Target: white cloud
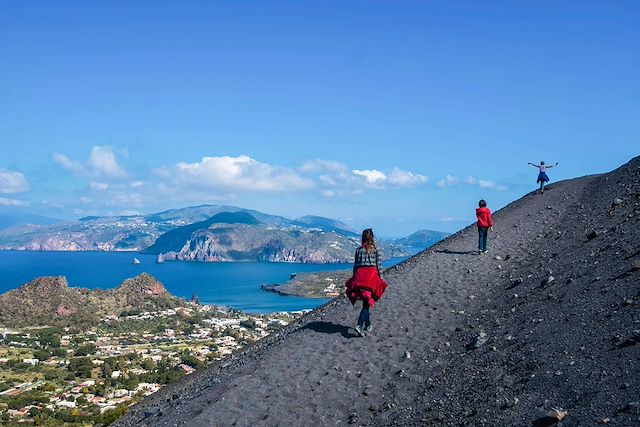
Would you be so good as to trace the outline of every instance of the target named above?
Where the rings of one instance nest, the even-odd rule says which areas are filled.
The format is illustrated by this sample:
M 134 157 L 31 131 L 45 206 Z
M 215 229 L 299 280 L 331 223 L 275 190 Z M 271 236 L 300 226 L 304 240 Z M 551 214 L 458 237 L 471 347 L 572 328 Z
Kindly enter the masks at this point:
M 87 172 L 85 166 L 80 162 L 70 159 L 66 156 L 60 153 L 54 153 L 53 158 L 54 161 L 66 170 L 73 173 L 79 174 L 83 174 Z
M 89 187 L 94 190 L 100 191 L 104 191 L 108 189 L 109 185 L 107 183 L 92 181 L 89 183 Z
M 374 169 L 370 170 L 352 170 L 352 173 L 357 176 L 361 176 L 365 178 L 366 182 L 370 184 L 377 184 L 386 181 L 387 177 L 384 173 Z
M 118 163 L 113 148 L 106 146 L 94 146 L 91 150 L 87 162 L 82 162 L 71 159 L 63 154 L 57 152 L 53 156 L 53 160 L 67 171 L 80 175 L 89 175 L 104 178 L 123 178 L 127 175 L 123 168 Z
M 508 188 L 504 185 L 498 184 L 496 182 L 489 180 L 484 180 L 480 179 L 482 180 L 478 180 L 478 184 L 481 188 L 499 191 L 506 191 L 507 189 Z
M 29 190 L 30 188 L 28 181 L 22 173 L 13 171 L 6 169 L 0 169 L 0 194 L 13 194 L 25 192 Z
M 437 182 L 437 186 L 441 188 L 456 186 L 462 184 L 475 186 L 476 185 L 484 189 L 499 191 L 504 191 L 508 189 L 507 185 L 499 184 L 494 181 L 486 179 L 480 179 L 473 176 L 469 176 L 463 179 L 447 174 L 444 179 Z
M 126 174 L 117 162 L 113 150 L 109 147 L 94 146 L 91 151 L 88 163 L 93 170 L 100 175 L 111 178 L 117 178 L 124 177 Z
M 417 185 L 428 182 L 428 177 L 423 175 L 417 174 L 407 171 L 402 170 L 396 167 L 392 169 L 392 170 L 388 177 L 388 183 L 398 186 L 410 186 Z
M 129 185 L 133 188 L 137 188 L 143 186 L 144 184 L 144 182 L 142 181 L 131 181 Z
M 26 206 L 30 205 L 30 203 L 26 201 L 19 200 L 7 198 L 0 197 L 0 206 Z
M 86 204 L 88 204 L 92 202 L 92 200 L 90 198 L 83 196 L 82 195 L 79 199 L 81 203 Z
M 437 186 L 441 188 L 458 185 L 460 181 L 457 177 L 447 174 L 444 179 L 438 181 Z
M 279 192 L 309 189 L 315 186 L 313 180 L 298 175 L 293 169 L 259 162 L 245 155 L 235 157 L 226 156 L 218 157 L 203 157 L 200 162 L 192 163 L 181 162 L 170 168 L 161 168 L 156 171 L 157 175 L 187 188 L 204 188 L 218 190 L 265 191 L 274 191 Z

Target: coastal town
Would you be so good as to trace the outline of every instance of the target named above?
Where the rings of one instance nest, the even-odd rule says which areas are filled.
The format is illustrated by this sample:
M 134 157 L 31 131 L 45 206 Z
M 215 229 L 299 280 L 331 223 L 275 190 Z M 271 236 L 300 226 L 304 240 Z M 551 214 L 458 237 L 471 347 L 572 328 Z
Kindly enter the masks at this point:
M 0 328 L 0 425 L 22 425 L 26 422 L 38 425 L 109 425 L 125 412 L 128 407 L 173 382 L 231 354 L 281 328 L 301 316 L 302 312 L 268 314 L 247 314 L 236 310 L 201 304 L 194 300 L 180 307 L 154 311 L 131 311 L 103 317 L 94 327 L 28 327 L 17 329 Z

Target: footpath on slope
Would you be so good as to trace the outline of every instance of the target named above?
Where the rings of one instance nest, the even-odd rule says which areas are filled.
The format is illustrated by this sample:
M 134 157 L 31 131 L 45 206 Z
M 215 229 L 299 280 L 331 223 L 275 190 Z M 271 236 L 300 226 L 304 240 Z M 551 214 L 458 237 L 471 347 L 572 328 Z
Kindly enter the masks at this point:
M 488 254 L 475 256 L 477 233 L 473 225 L 384 273 L 390 287 L 372 310 L 373 333 L 361 339 L 353 329 L 360 305 L 353 308 L 346 298 L 339 298 L 247 349 L 239 355 L 166 388 L 131 409 L 116 425 L 342 425 L 531 425 L 556 405 L 570 411 L 565 425 L 592 424 L 597 416 L 619 420 L 618 425 L 631 425 L 638 416 L 633 398 L 640 391 L 637 376 L 640 345 L 634 345 L 633 330 L 639 329 L 638 273 L 628 267 L 639 253 L 640 159 L 634 159 L 623 172 L 566 181 L 549 186 L 544 195 L 531 193 L 495 214 L 496 232 L 490 236 Z M 616 195 L 625 193 L 623 202 L 610 208 Z M 611 215 L 607 209 L 613 209 L 617 228 L 611 231 Z M 597 236 L 587 238 L 592 228 Z M 620 342 L 611 341 L 613 333 Z

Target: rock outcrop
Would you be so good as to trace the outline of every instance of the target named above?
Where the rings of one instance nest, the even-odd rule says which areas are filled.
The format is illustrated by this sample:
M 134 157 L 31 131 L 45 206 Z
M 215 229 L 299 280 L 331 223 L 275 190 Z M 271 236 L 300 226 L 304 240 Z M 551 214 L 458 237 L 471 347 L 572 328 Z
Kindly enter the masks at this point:
M 57 324 L 71 324 L 79 322 L 95 322 L 102 316 L 110 314 L 117 315 L 126 310 L 154 310 L 185 305 L 183 301 L 169 294 L 161 283 L 147 273 L 143 273 L 133 278 L 125 280 L 120 286 L 110 290 L 93 290 L 69 287 L 65 277 L 59 276 L 38 278 L 16 289 L 0 295 L 0 325 L 8 327 L 37 326 Z

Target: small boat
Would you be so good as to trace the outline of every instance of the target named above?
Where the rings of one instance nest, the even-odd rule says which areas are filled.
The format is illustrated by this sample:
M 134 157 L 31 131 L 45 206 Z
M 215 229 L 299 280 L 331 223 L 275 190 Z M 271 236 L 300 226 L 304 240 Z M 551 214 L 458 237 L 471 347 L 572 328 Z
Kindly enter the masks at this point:
M 141 262 L 138 258 L 134 257 L 132 263 L 135 264 L 141 264 Z
M 159 264 L 163 263 L 165 261 L 163 256 L 162 254 L 158 254 L 156 258 L 156 263 Z

